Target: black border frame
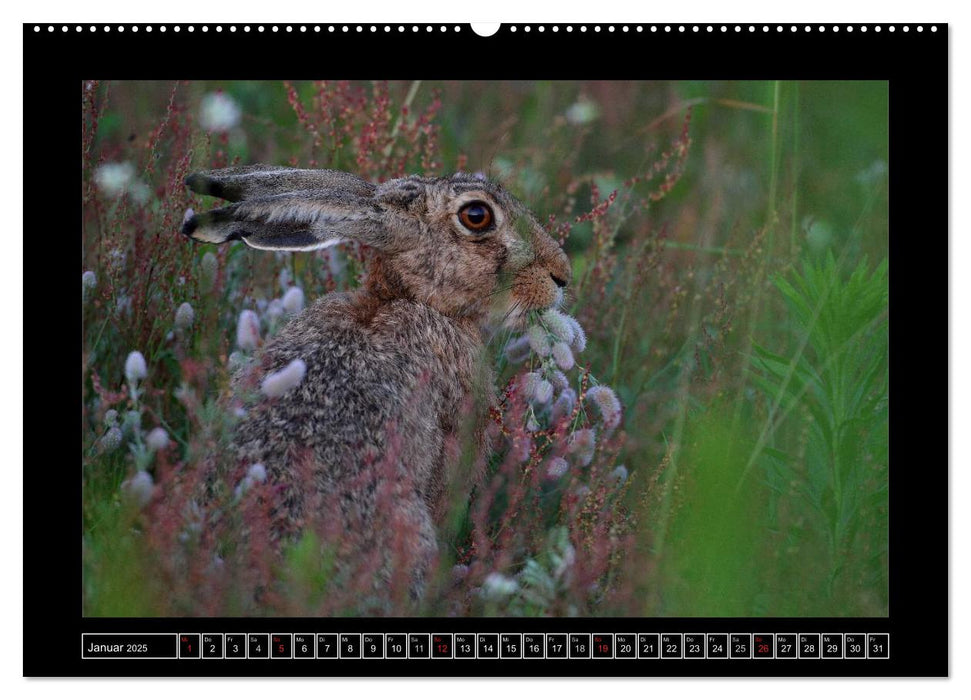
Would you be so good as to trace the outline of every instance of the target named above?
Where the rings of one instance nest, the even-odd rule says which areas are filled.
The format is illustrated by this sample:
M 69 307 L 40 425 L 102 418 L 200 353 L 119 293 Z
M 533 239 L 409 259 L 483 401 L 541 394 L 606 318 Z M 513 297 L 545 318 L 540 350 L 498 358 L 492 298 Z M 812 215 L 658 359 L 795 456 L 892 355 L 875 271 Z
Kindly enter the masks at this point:
M 155 618 L 151 619 L 82 618 L 80 607 L 81 552 L 74 535 L 79 518 L 80 480 L 70 478 L 77 443 L 70 438 L 29 450 L 24 463 L 24 675 L 31 676 L 485 676 L 946 676 L 949 672 L 948 458 L 945 441 L 918 427 L 918 417 L 944 405 L 926 378 L 927 352 L 906 341 L 932 327 L 930 311 L 913 304 L 942 298 L 946 281 L 941 255 L 922 239 L 948 231 L 948 213 L 949 33 L 947 25 L 822 25 L 734 24 L 665 24 L 514 25 L 488 38 L 477 36 L 468 25 L 382 25 L 273 24 L 225 25 L 172 25 L 122 25 L 107 26 L 24 24 L 25 239 L 37 240 L 41 229 L 60 238 L 74 236 L 81 213 L 76 187 L 80 170 L 79 90 L 83 79 L 300 79 L 325 77 L 407 79 L 741 79 L 886 80 L 890 82 L 891 196 L 891 372 L 894 388 L 891 435 L 890 617 L 886 618 L 426 619 Z M 857 632 L 890 634 L 890 660 L 449 660 L 222 660 L 216 661 L 82 660 L 77 648 L 81 632 L 607 632 Z M 24 411 L 50 426 L 76 425 L 81 394 L 56 387 L 76 387 L 72 352 L 81 330 L 76 276 L 79 249 L 67 247 L 45 256 L 43 279 L 55 281 L 57 310 L 26 309 L 26 377 L 41 380 L 26 394 Z M 456 57 L 447 64 L 425 58 L 430 54 Z M 66 480 L 51 482 L 51 471 L 68 475 Z M 936 315 L 946 324 L 946 305 Z

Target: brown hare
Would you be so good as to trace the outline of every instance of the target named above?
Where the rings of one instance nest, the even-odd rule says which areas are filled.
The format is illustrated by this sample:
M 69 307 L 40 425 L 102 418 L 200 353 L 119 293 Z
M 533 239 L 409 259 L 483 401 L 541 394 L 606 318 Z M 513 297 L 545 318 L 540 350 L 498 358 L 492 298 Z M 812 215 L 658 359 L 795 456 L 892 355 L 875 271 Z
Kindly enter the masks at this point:
M 265 465 L 267 479 L 282 495 L 277 510 L 278 538 L 293 537 L 307 521 L 324 514 L 343 532 L 342 558 L 369 558 L 374 564 L 374 588 L 405 580 L 413 597 L 420 597 L 427 571 L 438 550 L 436 527 L 445 512 L 447 491 L 455 486 L 462 437 L 476 435 L 482 446 L 485 411 L 495 392 L 494 378 L 483 353 L 489 330 L 499 324 L 521 326 L 529 312 L 558 306 L 572 274 L 566 255 L 527 209 L 498 184 L 465 173 L 442 178 L 409 176 L 375 185 L 349 173 L 256 165 L 196 173 L 185 180 L 190 189 L 234 203 L 202 214 L 187 211 L 181 232 L 197 241 L 219 244 L 237 240 L 262 250 L 309 251 L 352 240 L 374 249 L 364 286 L 352 292 L 327 294 L 295 318 L 264 347 L 256 373 L 263 377 L 300 360 L 306 369 L 301 381 L 280 396 L 261 398 L 249 406 L 234 435 L 239 461 Z

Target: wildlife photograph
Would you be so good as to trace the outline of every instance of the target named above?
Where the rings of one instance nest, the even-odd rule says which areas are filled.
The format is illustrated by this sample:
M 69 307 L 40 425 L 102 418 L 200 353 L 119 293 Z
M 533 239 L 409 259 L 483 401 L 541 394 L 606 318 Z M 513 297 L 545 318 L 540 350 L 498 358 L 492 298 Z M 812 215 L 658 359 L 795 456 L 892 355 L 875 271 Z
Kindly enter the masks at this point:
M 78 85 L 81 114 L 81 610 L 87 617 L 886 617 L 889 613 L 889 88 L 883 81 L 414 81 L 84 81 Z

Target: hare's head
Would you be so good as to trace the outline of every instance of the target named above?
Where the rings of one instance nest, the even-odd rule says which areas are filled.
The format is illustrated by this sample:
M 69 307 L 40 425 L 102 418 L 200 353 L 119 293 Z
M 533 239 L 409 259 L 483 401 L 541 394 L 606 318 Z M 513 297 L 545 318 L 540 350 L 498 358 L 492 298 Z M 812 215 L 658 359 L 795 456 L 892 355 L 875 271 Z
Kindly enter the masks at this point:
M 194 191 L 219 197 L 236 203 L 202 214 L 186 213 L 182 233 L 198 241 L 217 243 L 238 240 L 258 249 L 301 251 L 323 248 L 345 241 L 358 241 L 378 251 L 369 274 L 369 287 L 384 298 L 406 298 L 420 301 L 447 315 L 482 319 L 491 316 L 516 325 L 528 311 L 548 308 L 559 303 L 572 274 L 568 259 L 527 208 L 496 184 L 464 173 L 442 178 L 406 177 L 375 185 L 344 172 L 251 166 L 192 174 L 185 182 Z

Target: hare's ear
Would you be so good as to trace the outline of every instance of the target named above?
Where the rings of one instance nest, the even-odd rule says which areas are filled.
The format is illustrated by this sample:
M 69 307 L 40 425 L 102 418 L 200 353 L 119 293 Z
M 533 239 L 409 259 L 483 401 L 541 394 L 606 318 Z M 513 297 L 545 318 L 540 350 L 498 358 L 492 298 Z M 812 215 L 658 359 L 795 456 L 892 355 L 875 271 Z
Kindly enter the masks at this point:
M 252 165 L 193 173 L 186 178 L 185 185 L 198 194 L 212 195 L 233 202 L 299 191 L 318 190 L 339 191 L 361 197 L 370 197 L 374 191 L 374 185 L 352 174 L 339 171 L 301 169 L 264 165 Z
M 345 192 L 305 191 L 244 200 L 235 204 L 198 215 L 191 210 L 187 211 L 182 226 L 182 233 L 198 241 L 213 243 L 223 243 L 234 240 L 242 240 L 250 247 L 267 250 L 304 251 L 325 248 L 346 240 L 355 240 L 383 250 L 389 246 L 389 235 L 381 224 L 383 211 L 372 199 L 359 197 Z

